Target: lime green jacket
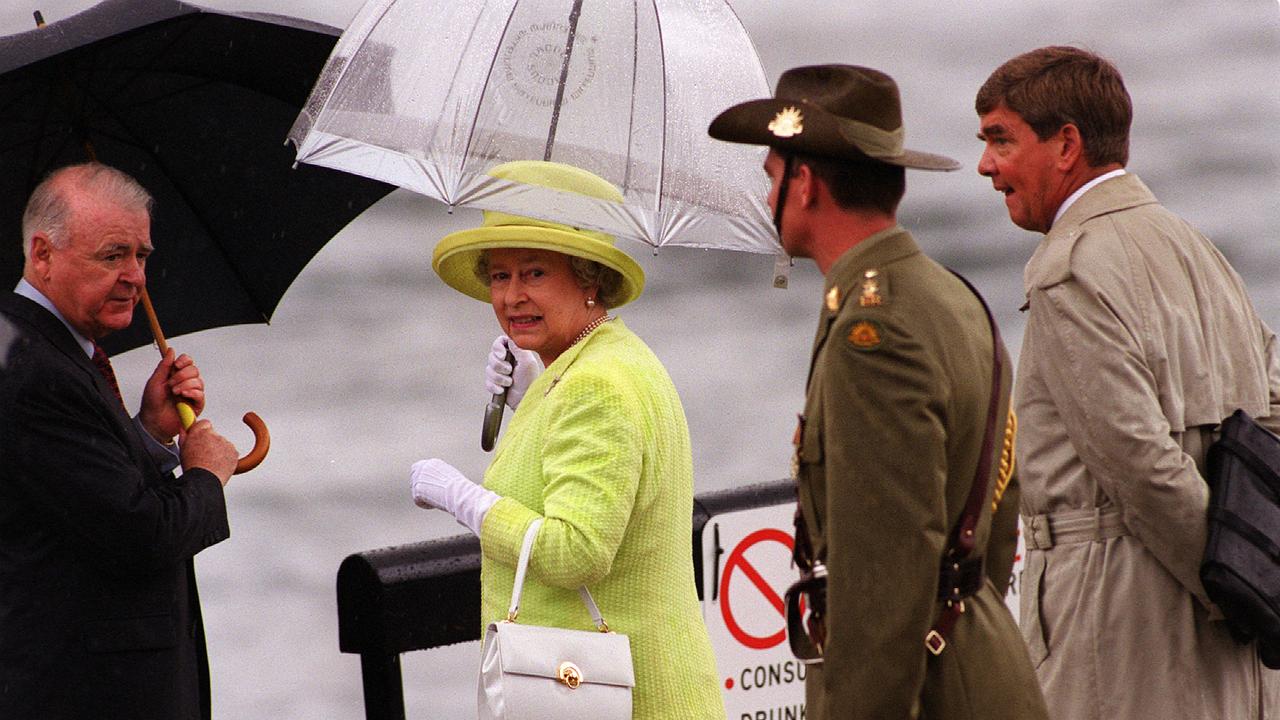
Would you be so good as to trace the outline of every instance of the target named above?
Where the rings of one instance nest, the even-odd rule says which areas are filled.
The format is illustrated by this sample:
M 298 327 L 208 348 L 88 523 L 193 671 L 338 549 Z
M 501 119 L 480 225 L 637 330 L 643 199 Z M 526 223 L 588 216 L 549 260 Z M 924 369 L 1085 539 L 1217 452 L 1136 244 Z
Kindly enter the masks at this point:
M 692 559 L 692 460 L 686 417 L 672 381 L 652 351 L 618 319 L 603 324 L 586 339 L 565 351 L 530 387 L 498 445 L 483 485 L 501 496 L 486 515 L 482 529 L 482 625 L 506 616 L 514 580 L 514 569 L 525 530 L 536 517 L 545 518 L 533 549 L 521 603 L 520 622 L 590 630 L 594 625 L 576 590 L 587 585 L 611 629 L 629 636 L 635 671 L 633 718 L 725 718 L 716 667 L 694 587 Z

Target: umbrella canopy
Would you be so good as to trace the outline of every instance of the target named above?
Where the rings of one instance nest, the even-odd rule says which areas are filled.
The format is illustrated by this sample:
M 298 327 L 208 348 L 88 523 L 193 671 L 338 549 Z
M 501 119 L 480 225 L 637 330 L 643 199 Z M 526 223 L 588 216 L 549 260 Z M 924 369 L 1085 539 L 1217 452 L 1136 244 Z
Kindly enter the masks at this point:
M 705 129 L 716 113 L 740 101 L 770 95 L 759 59 L 742 25 L 725 0 L 371 0 L 360 10 L 338 43 L 291 134 L 299 160 L 389 182 L 449 203 L 564 222 L 660 246 L 672 244 L 780 254 L 764 201 L 767 189 L 761 166 L 765 150 L 711 141 Z M 625 195 L 622 204 L 491 178 L 485 172 L 502 161 L 554 160 L 587 169 L 617 185 Z
M 338 30 L 279 16 L 236 16 L 216 13 L 171 0 L 109 0 L 82 13 L 35 30 L 0 39 L 0 221 L 0 282 L 11 288 L 22 274 L 20 218 L 30 191 L 51 169 L 92 158 L 130 173 L 157 198 L 151 228 L 156 251 L 147 262 L 148 289 L 164 330 L 171 336 L 217 326 L 268 321 L 286 289 L 330 237 L 393 188 L 381 182 L 315 167 L 293 167 L 293 153 L 284 145 L 286 134 L 336 41 Z M 132 327 L 102 341 L 110 353 L 148 344 L 153 336 L 140 311 Z

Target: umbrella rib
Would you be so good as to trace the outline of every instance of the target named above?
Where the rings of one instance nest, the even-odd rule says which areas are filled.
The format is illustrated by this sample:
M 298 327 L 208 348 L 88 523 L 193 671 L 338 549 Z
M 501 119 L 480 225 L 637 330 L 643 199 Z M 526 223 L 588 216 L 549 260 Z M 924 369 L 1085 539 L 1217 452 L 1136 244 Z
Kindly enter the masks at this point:
M 476 131 L 476 125 L 484 99 L 487 93 L 494 68 L 498 60 L 500 53 L 494 52 L 484 79 L 484 83 L 469 127 L 466 142 L 462 153 L 463 163 L 469 155 Z M 501 48 L 509 30 L 519 1 L 517 0 L 511 7 L 496 47 Z M 477 25 L 481 16 L 477 15 Z
M 556 96 L 552 108 L 552 113 L 543 160 L 550 161 L 558 125 L 560 112 L 576 37 L 577 27 L 581 12 L 583 0 L 575 0 L 569 15 L 569 26 L 563 60 L 558 81 Z
M 633 49 L 631 106 L 629 110 L 627 138 L 627 150 L 622 187 L 625 194 L 630 186 L 630 180 L 632 161 L 632 148 L 634 140 L 636 96 L 636 89 L 638 84 L 639 52 L 638 4 L 633 4 Z
M 661 16 L 658 12 L 656 0 L 652 0 L 657 28 L 661 73 L 660 73 L 662 88 L 662 110 L 661 115 L 663 119 L 660 130 L 661 136 L 659 143 L 659 170 L 658 179 L 657 210 L 660 215 L 663 208 L 663 194 L 662 190 L 665 186 L 667 150 L 667 120 L 668 116 L 667 101 L 667 87 L 668 83 L 667 64 L 664 48 Z

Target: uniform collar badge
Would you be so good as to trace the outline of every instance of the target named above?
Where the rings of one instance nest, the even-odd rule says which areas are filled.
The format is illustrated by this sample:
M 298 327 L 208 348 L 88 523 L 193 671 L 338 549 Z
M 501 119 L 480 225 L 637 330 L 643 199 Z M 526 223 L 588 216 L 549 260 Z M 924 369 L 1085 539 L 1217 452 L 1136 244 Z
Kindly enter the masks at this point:
M 828 311 L 833 312 L 838 312 L 840 305 L 840 290 L 838 286 L 834 286 L 826 293 L 825 300 L 825 304 Z
M 883 298 L 880 293 L 880 284 L 878 271 L 874 269 L 869 269 L 864 272 L 864 277 L 862 281 L 859 303 L 860 307 L 876 307 L 883 305 Z

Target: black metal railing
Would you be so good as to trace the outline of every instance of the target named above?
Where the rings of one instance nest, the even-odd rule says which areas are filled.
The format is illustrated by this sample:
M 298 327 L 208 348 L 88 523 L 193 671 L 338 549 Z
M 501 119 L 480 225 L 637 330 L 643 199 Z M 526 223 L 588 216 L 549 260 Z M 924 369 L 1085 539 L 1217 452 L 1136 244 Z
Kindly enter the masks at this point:
M 405 720 L 400 654 L 480 639 L 480 548 L 478 539 L 470 534 L 443 539 L 362 552 L 348 556 L 341 564 L 337 576 L 337 601 L 339 621 L 339 643 L 341 652 L 361 655 L 366 720 Z M 794 483 L 788 479 L 699 495 L 694 502 L 692 548 L 698 597 L 703 598 L 702 531 L 710 519 L 724 513 L 795 502 Z

